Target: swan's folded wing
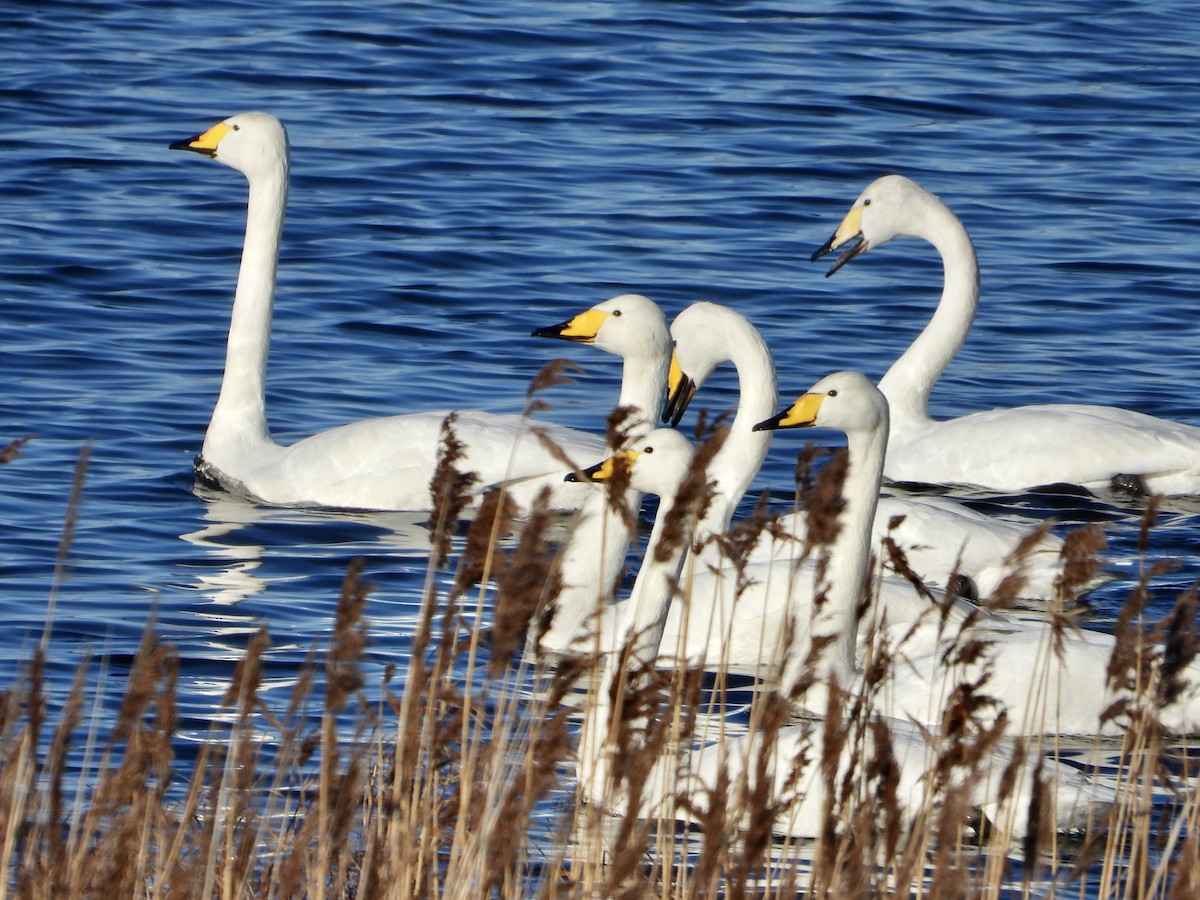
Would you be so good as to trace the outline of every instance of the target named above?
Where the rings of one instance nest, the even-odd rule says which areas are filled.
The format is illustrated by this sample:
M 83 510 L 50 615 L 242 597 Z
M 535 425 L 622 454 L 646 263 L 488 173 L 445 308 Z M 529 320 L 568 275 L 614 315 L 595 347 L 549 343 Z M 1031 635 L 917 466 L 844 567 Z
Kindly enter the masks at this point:
M 1190 473 L 1195 481 L 1200 463 L 1200 428 L 1117 408 L 1060 404 L 992 410 L 933 424 L 917 436 L 889 446 L 884 477 L 894 481 L 979 484 L 1002 490 L 1020 490 L 1063 481 L 1088 487 L 1106 487 L 1114 475 L 1132 475 L 1150 479 Z

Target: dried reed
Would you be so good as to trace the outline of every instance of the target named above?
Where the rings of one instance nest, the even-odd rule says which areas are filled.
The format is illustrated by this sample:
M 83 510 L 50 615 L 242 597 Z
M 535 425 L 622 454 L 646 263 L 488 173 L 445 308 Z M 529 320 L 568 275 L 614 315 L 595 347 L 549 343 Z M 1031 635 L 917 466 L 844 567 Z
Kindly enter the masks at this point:
M 1022 841 L 1013 838 L 1014 818 L 985 822 L 965 789 L 983 757 L 1000 745 L 1006 718 L 980 725 L 988 679 L 958 686 L 931 747 L 929 800 L 924 808 L 903 810 L 889 732 L 870 712 L 903 648 L 880 641 L 857 693 L 830 684 L 821 736 L 795 758 L 780 760 L 772 749 L 794 710 L 790 697 L 758 687 L 748 710 L 725 715 L 725 681 L 689 668 L 630 668 L 611 700 L 616 809 L 583 802 L 575 789 L 579 690 L 603 668 L 598 654 L 555 658 L 524 648 L 560 584 L 551 538 L 554 517 L 537 509 L 521 524 L 497 495 L 460 538 L 455 530 L 473 481 L 456 470 L 459 450 L 450 421 L 434 492 L 440 503 L 431 520 L 434 544 L 420 621 L 402 686 L 390 666 L 377 686 L 365 685 L 363 664 L 369 637 L 370 590 L 357 563 L 345 575 L 329 646 L 310 654 L 284 710 L 271 710 L 260 692 L 270 640 L 265 627 L 250 639 L 221 702 L 223 711 L 191 759 L 180 760 L 176 692 L 181 659 L 149 621 L 136 655 L 123 671 L 115 661 L 86 660 L 57 708 L 48 703 L 45 669 L 51 622 L 20 676 L 0 697 L 0 898 L 124 897 L 690 897 L 694 896 L 993 897 L 1007 894 L 1103 897 L 1191 897 L 1200 891 L 1200 818 L 1194 758 L 1162 729 L 1156 712 L 1186 689 L 1180 675 L 1197 650 L 1195 590 L 1185 592 L 1162 622 L 1146 622 L 1151 583 L 1160 568 L 1148 561 L 1122 612 L 1107 678 L 1128 697 L 1109 713 L 1129 722 L 1112 776 L 1118 796 L 1110 814 L 1080 839 L 1069 843 L 1048 828 L 1040 778 L 1027 808 L 1011 812 L 1030 824 Z M 639 799 L 658 766 L 680 764 L 717 711 L 719 728 L 752 728 L 757 742 L 745 776 L 726 775 L 704 796 L 681 791 L 670 808 L 641 819 Z M 785 765 L 791 786 L 815 771 L 827 796 L 822 833 L 810 841 L 776 837 L 772 826 L 786 813 L 769 774 Z M 808 498 L 814 554 L 836 529 L 835 467 L 826 466 Z M 1065 598 L 1087 581 L 1098 544 L 1093 531 L 1075 539 L 1059 588 Z M 722 552 L 738 561 L 770 520 L 762 506 L 749 524 L 722 539 Z M 1019 741 L 996 792 L 1011 795 L 1020 763 L 1059 749 Z M 81 502 L 86 455 L 80 465 L 56 566 L 62 576 Z M 953 653 L 965 659 L 988 651 L 966 632 Z M 111 719 L 99 710 L 118 688 L 122 699 Z M 453 564 L 455 578 L 443 589 L 433 572 Z M 1074 627 L 1067 617 L 1051 611 L 1057 629 Z M 820 688 L 815 677 L 800 680 L 797 691 Z M 1143 532 L 1149 535 L 1156 507 L 1150 505 Z

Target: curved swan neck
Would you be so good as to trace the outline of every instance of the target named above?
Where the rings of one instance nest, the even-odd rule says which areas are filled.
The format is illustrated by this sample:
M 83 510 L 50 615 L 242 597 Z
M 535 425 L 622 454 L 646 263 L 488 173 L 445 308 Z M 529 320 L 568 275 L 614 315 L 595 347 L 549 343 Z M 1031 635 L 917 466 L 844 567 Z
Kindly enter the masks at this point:
M 634 655 L 643 662 L 652 663 L 658 653 L 672 594 L 679 579 L 684 559 L 689 546 L 692 529 L 685 524 L 683 532 L 673 536 L 670 547 L 663 547 L 664 531 L 671 518 L 674 501 L 663 498 L 648 540 L 644 557 L 622 615 L 617 634 L 617 646 L 635 637 Z
M 944 282 L 941 298 L 934 314 L 925 328 L 879 382 L 879 388 L 890 402 L 893 433 L 900 434 L 929 423 L 928 403 L 932 387 L 964 343 L 976 313 L 980 289 L 976 254 L 966 229 L 950 209 L 933 195 L 921 192 L 920 226 L 906 233 L 926 239 L 937 249 L 943 262 Z
M 272 171 L 249 177 L 246 232 L 229 330 L 226 363 L 220 392 L 206 436 L 204 454 L 211 457 L 210 445 L 214 448 L 233 442 L 248 444 L 271 442 L 265 411 L 265 376 L 268 354 L 274 290 L 288 189 L 288 173 L 286 159 Z
M 753 431 L 754 425 L 773 415 L 778 401 L 776 375 L 770 351 L 760 333 L 739 315 L 719 324 L 724 337 L 720 362 L 731 361 L 737 370 L 739 385 L 739 403 L 725 441 L 707 469 L 714 484 L 713 499 L 695 530 L 700 541 L 710 534 L 719 534 L 728 530 L 737 505 L 760 469 L 769 447 L 771 431 Z

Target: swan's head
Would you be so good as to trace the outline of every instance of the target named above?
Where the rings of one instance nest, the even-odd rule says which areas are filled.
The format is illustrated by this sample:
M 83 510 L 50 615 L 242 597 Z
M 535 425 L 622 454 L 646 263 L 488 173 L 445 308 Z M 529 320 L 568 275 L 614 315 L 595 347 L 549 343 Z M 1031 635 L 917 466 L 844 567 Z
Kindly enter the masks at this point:
M 212 158 L 244 173 L 248 178 L 272 172 L 287 171 L 289 147 L 286 131 L 278 119 L 266 112 L 245 112 L 231 116 L 198 135 L 170 144 L 170 149 L 191 151 Z
M 629 473 L 629 486 L 640 492 L 660 496 L 673 497 L 686 476 L 692 463 L 694 453 L 692 445 L 681 433 L 672 429 L 656 429 L 636 441 L 635 445 L 582 472 L 593 481 L 605 481 L 615 478 L 621 468 Z M 571 473 L 565 480 L 574 481 L 579 480 Z
M 831 428 L 849 433 L 860 432 L 873 432 L 888 425 L 888 408 L 886 398 L 864 375 L 856 372 L 839 372 L 825 377 L 787 409 L 774 416 L 755 425 L 754 430 L 770 430 L 807 427 Z
M 752 340 L 757 333 L 752 324 L 739 313 L 727 307 L 702 300 L 691 305 L 678 314 L 671 325 L 671 335 L 675 344 L 668 380 L 668 397 L 662 418 L 673 426 L 677 426 L 695 394 L 718 366 L 732 359 L 734 345 L 739 339 Z
M 604 301 L 570 319 L 555 325 L 534 329 L 531 335 L 581 343 L 588 343 L 622 357 L 643 356 L 653 359 L 660 358 L 670 345 L 670 335 L 665 317 L 658 305 L 646 297 L 636 294 L 623 294 Z
M 847 247 L 837 258 L 826 274 L 830 276 L 845 264 L 873 247 L 885 243 L 899 234 L 922 236 L 922 212 L 929 200 L 935 198 L 910 179 L 900 175 L 886 175 L 872 182 L 859 196 L 830 239 L 811 255 L 812 262 L 858 238 L 858 242 Z

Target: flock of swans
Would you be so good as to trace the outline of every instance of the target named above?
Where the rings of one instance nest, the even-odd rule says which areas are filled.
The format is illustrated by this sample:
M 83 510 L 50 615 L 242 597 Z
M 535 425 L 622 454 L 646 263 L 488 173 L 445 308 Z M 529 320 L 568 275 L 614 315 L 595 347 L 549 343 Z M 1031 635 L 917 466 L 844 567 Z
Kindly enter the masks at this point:
M 845 371 L 824 378 L 787 409 L 778 413 L 776 375 L 767 343 L 744 315 L 712 303 L 693 303 L 670 322 L 656 303 L 635 293 L 613 297 L 557 325 L 535 329 L 534 336 L 594 345 L 624 361 L 618 406 L 627 411 L 621 447 L 579 430 L 539 425 L 574 463 L 588 468 L 592 482 L 605 482 L 615 459 L 623 459 L 632 479 L 623 499 L 635 508 L 644 493 L 661 497 L 654 528 L 629 598 L 615 603 L 633 533 L 629 521 L 611 513 L 604 488 L 568 472 L 522 417 L 456 410 L 456 434 L 466 447 L 462 468 L 477 473 L 480 493 L 502 487 L 524 503 L 546 488 L 553 507 L 574 512 L 574 524 L 558 556 L 563 585 L 543 646 L 559 653 L 594 642 L 607 651 L 632 642 L 635 657 L 649 664 L 681 659 L 726 670 L 769 673 L 788 695 L 805 677 L 855 690 L 872 634 L 904 642 L 904 671 L 878 697 L 878 713 L 890 722 L 903 788 L 915 804 L 922 790 L 928 735 L 939 730 L 945 702 L 962 681 L 985 683 L 994 703 L 982 718 L 1005 716 L 1010 734 L 1119 734 L 1122 723 L 1103 714 L 1116 697 L 1105 678 L 1113 637 L 985 612 L 962 597 L 946 596 L 955 576 L 965 576 L 986 596 L 1009 574 L 1019 545 L 1023 595 L 1054 600 L 1062 541 L 1049 532 L 1027 542 L 1027 527 L 981 515 L 946 498 L 915 498 L 886 494 L 887 481 L 970 485 L 1009 491 L 1056 483 L 1178 494 L 1200 492 L 1200 429 L 1110 407 L 1054 404 L 995 410 L 937 422 L 927 413 L 931 388 L 964 341 L 980 296 L 975 250 L 961 222 L 940 200 L 903 176 L 889 175 L 868 185 L 815 259 L 841 249 L 829 273 L 896 236 L 915 236 L 934 245 L 945 265 L 942 297 L 927 327 L 875 386 L 861 374 Z M 196 467 L 231 491 L 263 503 L 369 509 L 429 508 L 431 483 L 445 410 L 361 420 L 283 447 L 270 436 L 265 409 L 264 383 L 276 272 L 290 174 L 286 131 L 274 116 L 253 111 L 232 116 L 196 136 L 170 145 L 215 159 L 244 173 L 249 185 L 247 224 L 221 388 Z M 821 559 L 812 558 L 805 511 L 794 512 L 762 535 L 739 567 L 724 558 L 717 537 L 726 533 L 779 428 L 836 428 L 848 436 L 848 471 L 841 488 L 840 528 Z M 737 368 L 738 408 L 702 473 L 711 497 L 705 509 L 687 520 L 690 541 L 659 554 L 662 524 L 693 464 L 692 445 L 660 419 L 675 425 L 707 378 L 725 362 Z M 746 763 L 750 744 L 726 741 L 696 751 L 652 783 L 643 810 L 666 809 L 683 784 L 713 790 L 719 767 Z M 790 780 L 785 762 L 821 728 L 811 721 L 781 734 L 774 792 L 793 801 L 776 830 L 806 836 L 819 826 L 822 786 Z M 1088 780 L 1069 766 L 1051 766 L 1058 826 L 1076 828 L 1087 805 L 1104 799 Z M 579 783 L 590 796 L 601 799 L 605 777 L 603 725 L 609 691 L 585 719 Z M 1181 734 L 1200 731 L 1200 669 L 1193 662 L 1185 674 L 1192 687 L 1159 712 L 1166 727 Z M 925 586 L 872 565 L 885 536 L 897 542 Z M 966 633 L 990 642 L 991 652 L 953 667 L 945 664 L 947 642 Z M 830 697 L 818 687 L 799 703 L 818 716 Z M 995 803 L 994 784 L 987 778 L 974 787 L 981 810 Z M 622 654 L 606 653 L 604 680 L 616 679 Z M 998 779 L 1008 759 L 997 750 L 993 768 Z M 795 634 L 795 646 L 777 647 L 783 634 Z M 1033 790 L 1027 766 L 1022 796 Z M 689 603 L 674 602 L 685 584 Z

